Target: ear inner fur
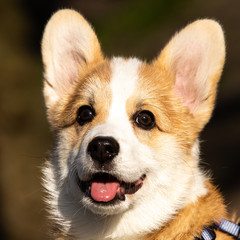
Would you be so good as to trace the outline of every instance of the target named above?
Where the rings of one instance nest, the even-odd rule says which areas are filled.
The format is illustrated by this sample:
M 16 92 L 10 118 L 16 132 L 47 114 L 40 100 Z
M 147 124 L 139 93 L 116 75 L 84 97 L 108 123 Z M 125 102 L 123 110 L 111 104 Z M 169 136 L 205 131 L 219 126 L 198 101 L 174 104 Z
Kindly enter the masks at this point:
M 225 57 L 225 48 L 223 31 L 218 23 L 212 20 L 199 20 L 189 25 L 173 37 L 173 38 L 163 50 L 158 58 L 154 63 L 154 66 L 168 71 L 172 82 L 172 87 L 181 99 L 184 106 L 188 108 L 190 114 L 194 116 L 199 126 L 200 131 L 207 122 L 208 122 L 213 108 L 216 92 L 216 86 L 221 74 Z
M 45 71 L 45 78 L 50 84 L 45 84 L 44 89 L 44 93 L 47 106 L 51 106 L 60 98 L 72 88 L 82 71 L 84 71 L 88 64 L 95 63 L 103 60 L 100 48 L 100 45 L 94 32 L 86 20 L 78 13 L 72 10 L 61 10 L 52 16 L 45 29 L 42 42 L 42 54 Z

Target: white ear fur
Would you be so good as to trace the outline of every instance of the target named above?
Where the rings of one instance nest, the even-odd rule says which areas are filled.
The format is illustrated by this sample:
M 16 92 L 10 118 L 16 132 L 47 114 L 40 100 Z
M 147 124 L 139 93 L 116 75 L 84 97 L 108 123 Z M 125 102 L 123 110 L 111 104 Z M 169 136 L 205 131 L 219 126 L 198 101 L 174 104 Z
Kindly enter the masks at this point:
M 221 26 L 215 21 L 206 19 L 196 21 L 189 25 L 173 37 L 173 38 L 162 52 L 157 62 L 162 65 L 169 71 L 171 76 L 173 76 L 174 80 L 175 89 L 177 93 L 183 100 L 183 104 L 189 108 L 190 113 L 194 114 L 198 114 L 198 111 L 206 111 L 203 106 L 207 101 L 210 108 L 214 101 L 216 90 L 216 85 L 222 72 L 225 56 L 225 50 L 224 35 Z
M 44 93 L 47 106 L 50 106 L 55 103 L 58 99 L 70 89 L 72 84 L 77 80 L 80 72 L 87 64 L 102 58 L 102 56 L 99 43 L 95 34 L 88 22 L 76 11 L 65 9 L 67 10 L 61 10 L 54 14 L 49 21 L 45 29 L 42 41 L 42 56 L 45 69 L 45 80 Z

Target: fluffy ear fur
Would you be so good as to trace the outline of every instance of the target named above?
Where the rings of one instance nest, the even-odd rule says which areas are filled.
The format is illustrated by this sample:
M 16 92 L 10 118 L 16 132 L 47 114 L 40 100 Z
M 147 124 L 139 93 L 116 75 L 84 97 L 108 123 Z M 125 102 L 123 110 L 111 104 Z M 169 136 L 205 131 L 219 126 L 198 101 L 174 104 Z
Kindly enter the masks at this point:
M 45 71 L 45 80 L 44 93 L 47 107 L 51 107 L 55 103 L 67 92 L 78 78 L 82 70 L 89 64 L 102 59 L 102 55 L 99 43 L 95 34 L 88 22 L 77 12 L 72 10 L 60 10 L 52 16 L 45 29 L 42 41 L 42 54 Z
M 177 94 L 181 99 L 183 105 L 186 106 L 195 119 L 200 129 L 205 125 L 210 118 L 214 103 L 216 92 L 217 83 L 220 77 L 224 63 L 225 55 L 225 48 L 224 35 L 221 26 L 215 21 L 206 19 L 196 21 L 189 25 L 177 34 L 171 40 L 154 63 L 158 67 L 166 70 L 173 81 L 173 87 Z

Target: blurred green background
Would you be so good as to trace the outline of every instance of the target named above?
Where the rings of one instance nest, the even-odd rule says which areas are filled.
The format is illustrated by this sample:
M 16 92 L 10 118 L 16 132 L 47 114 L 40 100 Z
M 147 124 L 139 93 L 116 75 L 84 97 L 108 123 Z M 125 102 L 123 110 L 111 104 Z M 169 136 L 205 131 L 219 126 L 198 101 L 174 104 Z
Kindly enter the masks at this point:
M 41 177 L 40 168 L 53 142 L 47 125 L 42 94 L 42 67 L 40 51 L 40 42 L 44 27 L 51 14 L 58 9 L 67 7 L 77 9 L 92 23 L 101 42 L 103 49 L 107 56 L 114 55 L 136 56 L 148 60 L 155 57 L 174 33 L 188 23 L 196 19 L 207 17 L 219 20 L 225 29 L 227 46 L 227 58 L 223 76 L 220 85 L 216 108 L 213 117 L 202 134 L 202 163 L 204 168 L 210 169 L 215 182 L 226 196 L 226 201 L 229 205 L 230 209 L 234 208 L 240 209 L 240 70 L 240 0 L 109 0 L 88 0 L 84 1 L 70 0 L 43 0 L 39 1 L 23 0 L 1 0 L 0 5 L 0 195 L 0 238 L 10 240 L 41 240 L 46 239 L 47 224 L 42 196 L 40 181 Z

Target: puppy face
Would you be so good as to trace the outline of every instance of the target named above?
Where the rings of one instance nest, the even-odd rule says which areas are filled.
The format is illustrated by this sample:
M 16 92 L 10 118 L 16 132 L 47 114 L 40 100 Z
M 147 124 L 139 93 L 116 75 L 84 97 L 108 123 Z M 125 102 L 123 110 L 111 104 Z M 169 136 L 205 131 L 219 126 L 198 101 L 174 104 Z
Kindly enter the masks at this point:
M 166 97 L 168 91 L 156 92 L 155 80 L 143 75 L 148 66 L 135 59 L 125 60 L 120 58 L 116 58 L 107 63 L 102 63 L 108 65 L 111 79 L 100 80 L 100 84 L 92 89 L 91 84 L 101 78 L 101 74 L 89 75 L 90 85 L 85 82 L 87 91 L 93 99 L 79 99 L 76 95 L 74 98 L 78 107 L 72 115 L 75 115 L 74 132 L 81 132 L 81 137 L 77 133 L 74 142 L 74 149 L 76 155 L 74 162 L 77 172 L 81 192 L 83 205 L 98 214 L 114 214 L 125 211 L 132 205 L 162 188 L 166 189 L 162 185 L 174 183 L 172 178 L 176 179 L 176 164 L 181 172 L 186 168 L 185 174 L 189 171 L 189 167 L 184 161 L 190 153 L 193 144 L 187 136 L 180 146 L 181 139 L 171 135 L 172 128 L 177 120 L 176 109 L 168 107 L 169 112 L 164 110 L 171 95 Z M 142 83 L 149 81 L 148 88 Z M 102 67 L 106 70 L 105 66 L 100 66 L 99 72 Z M 168 116 L 171 110 L 173 116 Z M 171 154 L 167 149 L 172 148 Z M 158 94 L 163 95 L 160 100 Z M 180 128 L 177 134 L 181 135 Z M 86 113 L 86 121 L 83 120 Z M 81 101 L 85 102 L 79 105 Z M 186 147 L 183 145 L 191 145 Z
M 204 178 L 198 167 L 198 135 L 210 117 L 215 97 L 216 87 L 224 61 L 224 42 L 221 29 L 216 22 L 209 20 L 198 21 L 190 25 L 172 39 L 156 60 L 149 64 L 134 58 L 127 59 L 121 58 L 103 59 L 95 33 L 78 12 L 63 10 L 54 15 L 46 27 L 42 45 L 43 61 L 45 65 L 45 86 L 44 91 L 49 121 L 58 139 L 52 159 L 45 169 L 45 185 L 50 195 L 49 199 L 54 217 L 60 219 L 74 234 L 89 235 L 76 227 L 81 223 L 97 219 L 100 226 L 103 220 L 109 224 L 104 231 L 96 227 L 96 233 L 102 240 L 104 236 L 118 237 L 150 231 L 163 225 L 179 210 L 205 193 Z

